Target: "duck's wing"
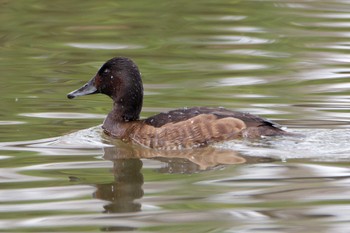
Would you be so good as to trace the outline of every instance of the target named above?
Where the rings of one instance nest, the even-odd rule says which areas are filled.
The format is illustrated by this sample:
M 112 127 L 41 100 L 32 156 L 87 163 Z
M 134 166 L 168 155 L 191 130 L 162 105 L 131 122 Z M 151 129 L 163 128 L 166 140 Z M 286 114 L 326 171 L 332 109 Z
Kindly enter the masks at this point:
M 254 138 L 264 135 L 281 135 L 284 131 L 278 128 L 275 123 L 251 114 L 231 111 L 223 108 L 194 107 L 174 110 L 164 113 L 159 114 L 144 120 L 140 127 L 135 128 L 132 139 L 135 142 L 151 148 L 167 149 L 190 148 L 204 146 L 210 143 L 215 142 L 229 140 L 241 137 Z
M 224 117 L 220 118 L 214 114 L 207 114 L 204 113 L 195 115 L 192 117 L 182 118 L 182 120 L 177 118 L 178 121 L 173 121 L 161 124 L 150 124 L 146 121 L 134 128 L 134 130 L 131 136 L 131 140 L 147 147 L 159 149 L 179 149 L 201 147 L 214 142 L 223 141 L 240 137 L 242 132 L 246 128 L 246 124 L 241 119 L 230 117 Z M 164 119 L 162 115 L 156 115 L 162 118 L 152 118 L 155 119 Z

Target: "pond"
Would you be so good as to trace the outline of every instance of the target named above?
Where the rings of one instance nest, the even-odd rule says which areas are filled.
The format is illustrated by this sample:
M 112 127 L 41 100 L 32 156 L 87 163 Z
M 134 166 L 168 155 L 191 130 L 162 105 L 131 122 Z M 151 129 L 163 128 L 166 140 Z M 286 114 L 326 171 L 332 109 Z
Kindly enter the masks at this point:
M 350 126 L 350 2 L 343 0 L 320 0 L 298 1 L 281 0 L 157 1 L 58 1 L 28 0 L 11 1 L 1 0 L 0 5 L 0 72 L 2 101 L 0 119 L 0 232 L 45 232 L 49 231 L 76 232 L 118 231 L 155 232 L 347 232 L 350 227 Z M 142 118 L 173 109 L 194 106 L 220 106 L 234 110 L 253 113 L 272 120 L 303 136 L 294 138 L 283 137 L 254 140 L 237 140 L 216 144 L 207 148 L 178 151 L 159 151 L 131 146 L 103 136 L 100 125 L 112 106 L 112 100 L 103 95 L 84 96 L 70 101 L 65 95 L 88 81 L 105 61 L 116 56 L 131 57 L 138 65 L 142 74 L 145 92 Z

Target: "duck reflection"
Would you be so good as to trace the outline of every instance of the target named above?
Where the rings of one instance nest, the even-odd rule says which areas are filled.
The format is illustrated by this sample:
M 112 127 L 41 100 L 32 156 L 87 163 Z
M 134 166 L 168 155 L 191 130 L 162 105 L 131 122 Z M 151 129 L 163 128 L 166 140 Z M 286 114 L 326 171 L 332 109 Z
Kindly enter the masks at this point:
M 158 172 L 165 173 L 181 173 L 188 174 L 213 169 L 221 165 L 240 164 L 250 162 L 260 162 L 258 160 L 241 156 L 238 153 L 231 150 L 226 150 L 208 147 L 208 148 L 190 150 L 186 151 L 160 151 L 138 147 L 133 147 L 123 143 L 117 144 L 113 147 L 108 147 L 104 148 L 104 159 L 109 160 L 113 162 L 113 166 L 114 182 L 107 184 L 96 184 L 97 191 L 93 194 L 96 198 L 108 201 L 110 203 L 104 206 L 104 213 L 124 213 L 137 212 L 141 211 L 141 205 L 137 200 L 142 198 L 144 193 L 142 187 L 144 181 L 142 171 L 143 164 L 142 159 L 152 159 L 160 161 L 165 165 L 157 169 Z M 114 230 L 134 230 L 134 228 L 129 226 L 121 226 L 117 227 L 106 227 L 102 230 L 108 231 Z
M 139 159 L 119 159 L 114 161 L 113 171 L 115 179 L 113 183 L 105 184 L 97 184 L 97 190 L 94 196 L 99 199 L 106 200 L 110 202 L 108 205 L 104 206 L 105 213 L 116 213 L 135 212 L 140 211 L 141 205 L 134 200 L 143 197 L 143 192 L 142 188 L 143 182 L 143 176 L 141 172 L 142 165 L 142 161 Z
M 135 200 L 142 198 L 144 193 L 142 187 L 144 180 L 141 171 L 143 163 L 139 158 L 129 158 L 122 156 L 118 159 L 118 154 L 116 148 L 106 148 L 104 151 L 104 157 L 113 162 L 113 168 L 114 182 L 106 184 L 96 184 L 97 189 L 93 197 L 104 200 L 109 201 L 109 204 L 103 206 L 104 210 L 104 213 L 120 213 L 139 212 L 141 209 L 141 204 Z M 107 231 L 128 231 L 135 230 L 135 227 L 127 226 L 106 226 L 100 230 Z
M 163 162 L 165 166 L 158 170 L 159 172 L 168 173 L 184 173 L 188 174 L 206 170 L 210 170 L 220 165 L 242 164 L 255 159 L 251 158 L 247 158 L 232 150 L 221 149 L 212 147 L 198 148 L 190 150 L 158 150 L 150 149 L 135 145 L 133 146 L 123 143 L 116 142 L 114 147 L 108 147 L 104 148 L 104 159 L 110 160 L 114 162 L 121 159 L 151 159 Z

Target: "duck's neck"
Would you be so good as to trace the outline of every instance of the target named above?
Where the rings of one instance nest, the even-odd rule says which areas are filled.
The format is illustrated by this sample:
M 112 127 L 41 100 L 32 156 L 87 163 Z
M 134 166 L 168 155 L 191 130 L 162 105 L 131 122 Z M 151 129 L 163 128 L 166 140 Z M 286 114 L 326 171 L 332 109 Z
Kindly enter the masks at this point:
M 120 99 L 114 101 L 112 111 L 109 113 L 107 118 L 111 119 L 115 122 L 126 122 L 135 121 L 139 119 L 140 114 L 142 106 L 142 103 L 131 103 L 134 102 L 129 100 L 131 99 L 126 100 L 125 98 L 118 98 Z
M 106 132 L 114 137 L 121 139 L 127 139 L 130 126 L 132 126 L 135 121 L 139 120 L 140 110 L 141 112 L 141 106 L 139 105 L 130 106 L 130 105 L 123 104 L 123 100 L 118 102 L 114 102 L 112 111 L 109 113 L 103 123 L 102 127 L 105 131 Z

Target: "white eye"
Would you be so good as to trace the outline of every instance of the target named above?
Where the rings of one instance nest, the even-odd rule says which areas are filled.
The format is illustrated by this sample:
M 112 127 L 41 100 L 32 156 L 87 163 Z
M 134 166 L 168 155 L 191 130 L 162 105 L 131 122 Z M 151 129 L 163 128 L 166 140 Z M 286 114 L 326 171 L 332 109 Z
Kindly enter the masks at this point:
M 106 74 L 110 72 L 111 71 L 107 68 L 102 72 Z

